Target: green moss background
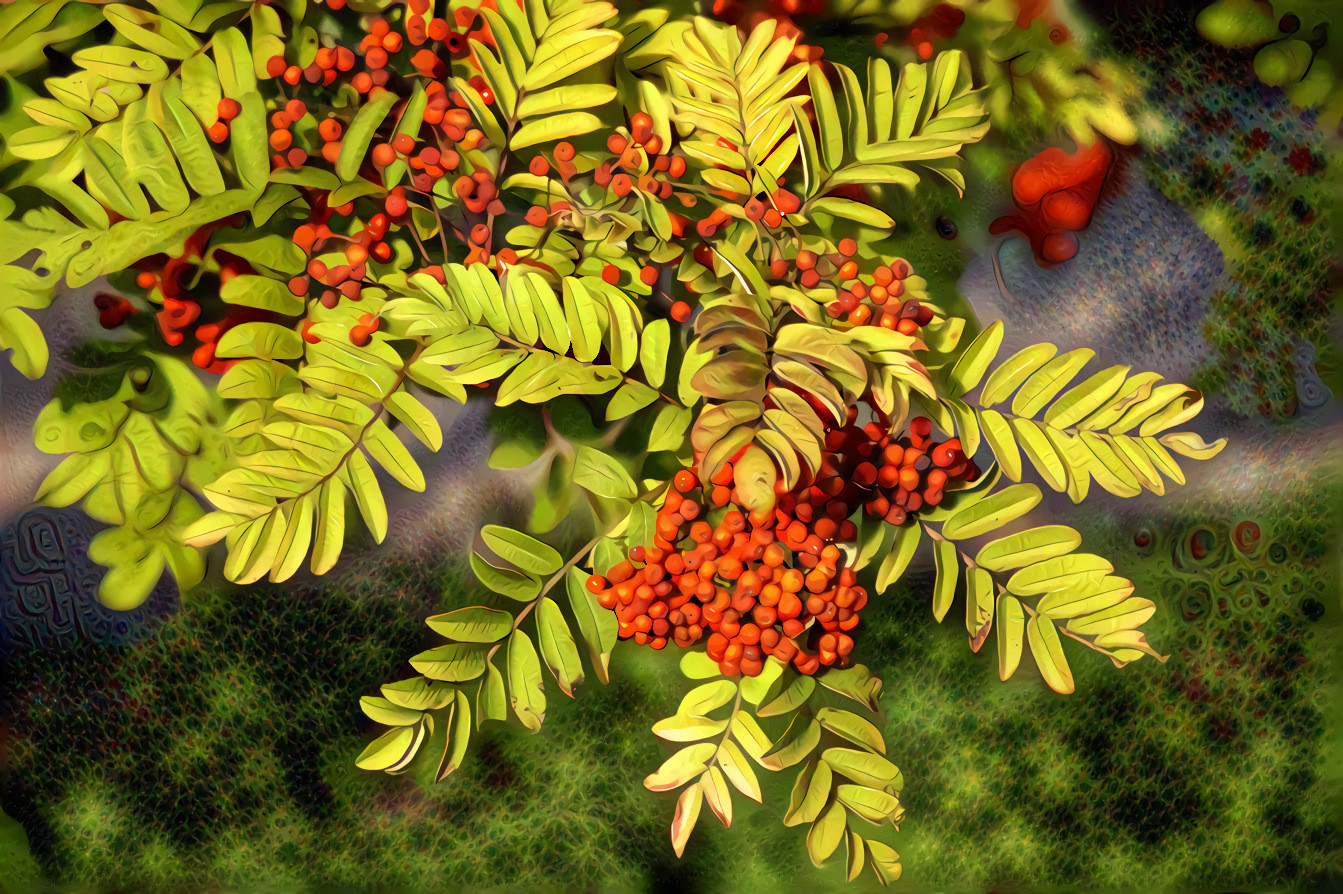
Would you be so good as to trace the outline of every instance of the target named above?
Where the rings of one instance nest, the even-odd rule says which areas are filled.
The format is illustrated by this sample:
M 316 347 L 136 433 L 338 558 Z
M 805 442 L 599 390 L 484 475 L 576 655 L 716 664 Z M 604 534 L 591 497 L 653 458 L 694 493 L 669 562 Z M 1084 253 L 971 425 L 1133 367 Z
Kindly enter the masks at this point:
M 462 769 L 444 784 L 357 771 L 353 761 L 375 731 L 357 705 L 431 640 L 424 617 L 477 599 L 460 566 L 447 559 L 360 571 L 358 585 L 336 579 L 297 588 L 204 586 L 139 644 L 13 655 L 0 669 L 0 745 L 9 759 L 0 787 L 0 890 L 412 890 L 865 891 L 877 887 L 869 875 L 846 887 L 839 864 L 816 870 L 805 857 L 804 831 L 779 824 L 791 779 L 766 780 L 764 807 L 738 800 L 733 827 L 725 830 L 706 812 L 680 862 L 667 841 L 674 796 L 649 794 L 640 784 L 667 753 L 649 729 L 687 689 L 671 655 L 625 646 L 616 651 L 609 687 L 589 679 L 574 702 L 553 691 L 543 733 L 487 726 Z M 1104 657 L 1068 648 L 1078 690 L 1072 697 L 1051 693 L 1027 659 L 1012 681 L 1001 683 L 992 654 L 970 653 L 956 607 L 940 627 L 929 613 L 930 571 L 915 574 L 865 611 L 859 650 L 884 683 L 880 724 L 905 781 L 906 820 L 891 840 L 904 860 L 900 891 L 1335 891 L 1343 888 L 1342 796 L 1338 505 L 1343 486 L 1331 456 L 1315 456 L 1271 497 L 1213 498 L 1127 522 L 1102 512 L 1077 510 L 1066 519 L 1160 606 L 1147 636 L 1170 659 L 1115 669 Z M 1316 181 L 1260 161 L 1264 202 L 1214 192 L 1197 146 L 1238 145 L 1236 128 L 1190 130 L 1205 143 L 1154 151 L 1150 174 L 1174 201 L 1226 226 L 1221 236 L 1236 243 L 1234 281 L 1263 298 L 1257 306 L 1225 293 L 1213 301 L 1212 336 L 1228 361 L 1205 372 L 1213 403 L 1261 422 L 1285 440 L 1317 422 L 1294 418 L 1280 350 L 1294 331 L 1319 340 L 1324 381 L 1343 395 L 1326 337 L 1328 267 L 1333 241 Z M 1158 16 L 1113 23 L 1117 45 L 1146 76 L 1149 108 L 1216 123 L 1219 102 L 1281 103 L 1234 56 L 1155 37 L 1179 23 Z M 907 207 L 892 245 L 940 292 L 953 287 L 1005 191 L 1006 162 L 981 156 L 970 172 L 973 207 L 933 195 Z M 952 214 L 962 238 L 937 239 L 933 223 Z M 1291 123 L 1330 165 L 1322 134 Z M 1304 224 L 1290 202 L 1303 195 L 1320 224 Z M 1204 65 L 1222 73 L 1194 96 Z M 1247 307 L 1265 335 L 1246 334 Z
M 425 640 L 421 620 L 441 595 L 446 606 L 473 598 L 452 569 L 385 569 L 386 591 L 252 589 L 200 593 L 148 640 L 136 646 L 29 655 L 9 666 L 10 775 L 4 793 L 6 811 L 26 825 L 34 861 L 21 860 L 10 826 L 5 890 L 28 891 L 40 880 L 126 891 L 217 885 L 419 890 L 605 885 L 628 890 L 753 891 L 839 889 L 840 868 L 814 869 L 806 859 L 802 831 L 778 824 L 790 779 L 771 781 L 762 808 L 741 802 L 731 830 L 704 821 L 679 864 L 667 844 L 672 796 L 648 794 L 639 784 L 664 756 L 647 727 L 672 712 L 684 688 L 673 663 L 643 649 L 618 650 L 610 687 L 589 680 L 575 702 L 555 695 L 541 735 L 497 727 L 482 737 L 464 768 L 443 785 L 356 771 L 352 762 L 373 731 L 356 702 Z M 1326 688 L 1338 642 L 1336 604 L 1318 614 L 1335 590 L 1319 520 L 1338 492 L 1296 495 L 1303 513 L 1260 514 L 1261 538 L 1248 555 L 1229 541 L 1238 513 L 1167 519 L 1139 531 L 1098 523 L 1082 533 L 1163 604 L 1149 637 L 1172 658 L 1116 670 L 1098 656 L 1076 655 L 1077 695 L 1049 692 L 1029 665 L 1002 684 L 991 656 L 970 654 L 954 613 L 941 628 L 929 618 L 927 575 L 916 575 L 869 610 L 862 645 L 884 683 L 881 726 L 906 780 L 907 818 L 895 840 L 906 866 L 901 890 L 1329 890 L 1337 881 L 1335 742 Z M 1225 609 L 1198 603 L 1199 587 L 1239 573 L 1252 585 Z

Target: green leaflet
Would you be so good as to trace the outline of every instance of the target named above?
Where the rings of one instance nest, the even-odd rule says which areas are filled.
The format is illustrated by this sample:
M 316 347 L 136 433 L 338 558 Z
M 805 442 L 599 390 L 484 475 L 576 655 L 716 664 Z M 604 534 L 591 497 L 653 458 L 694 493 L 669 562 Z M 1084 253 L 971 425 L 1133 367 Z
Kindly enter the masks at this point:
M 510 639 L 507 651 L 507 682 L 511 705 L 515 713 L 525 728 L 534 733 L 539 731 L 545 716 L 546 702 L 540 664 L 535 648 L 527 634 L 517 630 Z
M 615 498 L 632 499 L 637 495 L 637 487 L 627 471 L 609 456 L 591 447 L 579 445 L 573 475 L 574 483 L 599 496 Z
M 933 615 L 940 624 L 953 602 L 960 570 L 959 554 L 954 543 L 944 539 L 936 539 L 934 543 L 934 554 L 936 573 L 933 597 Z
M 417 671 L 430 679 L 448 682 L 464 682 L 476 679 L 485 671 L 490 646 L 486 643 L 454 643 L 422 652 L 410 659 L 411 666 Z
M 995 321 L 978 335 L 965 349 L 948 375 L 948 382 L 951 387 L 951 396 L 958 396 L 967 392 L 978 385 L 996 356 L 1004 336 L 1004 327 L 1002 321 Z
M 482 540 L 489 549 L 524 572 L 540 575 L 549 575 L 559 570 L 564 565 L 560 554 L 550 546 L 524 533 L 496 525 L 487 525 L 481 529 Z
M 964 539 L 979 536 L 997 529 L 1024 515 L 1040 503 L 1042 495 L 1038 488 L 1030 483 L 1010 486 L 973 502 L 953 513 L 943 524 L 941 532 L 944 537 L 951 539 Z
M 493 643 L 507 636 L 513 628 L 513 616 L 507 612 L 480 606 L 473 606 L 429 617 L 426 622 L 435 633 L 460 643 Z
M 1042 674 L 1049 686 L 1058 693 L 1069 694 L 1075 690 L 1072 674 L 1063 652 L 1058 632 L 1052 621 L 1043 615 L 1036 615 L 1027 626 L 1027 633 L 1030 643 L 1031 651 Z
M 567 696 L 574 697 L 574 689 L 582 682 L 584 677 L 581 663 L 572 633 L 558 604 L 548 597 L 542 597 L 537 607 L 537 634 L 544 661 Z
M 990 571 L 1004 571 L 1022 567 L 1068 554 L 1081 544 L 1081 535 L 1071 528 L 1059 525 L 1047 525 L 993 540 L 983 546 L 975 558 L 977 564 Z
M 893 545 L 883 560 L 879 568 L 876 581 L 877 593 L 882 593 L 901 577 L 912 559 L 921 537 L 921 527 L 918 522 L 897 528 Z
M 410 764 L 427 735 L 425 724 L 419 722 L 413 726 L 395 728 L 383 734 L 368 745 L 355 761 L 356 766 L 364 770 L 395 772 L 403 769 Z
M 374 134 L 397 101 L 396 95 L 390 92 L 384 92 L 362 104 L 351 122 L 342 139 L 341 152 L 335 165 L 335 173 L 341 180 L 350 181 L 355 178 L 363 162 Z
M 790 796 L 789 804 L 783 820 L 784 826 L 792 826 L 813 821 L 819 816 L 831 793 L 833 774 L 828 763 L 812 758 L 799 772 Z
M 1005 681 L 1012 676 L 1019 664 L 1022 651 L 1025 632 L 1025 616 L 1021 602 L 1014 596 L 1006 592 L 1001 592 L 997 599 L 997 642 L 1000 679 Z
M 570 112 L 532 119 L 514 132 L 510 139 L 510 148 L 515 151 L 542 143 L 546 143 L 583 136 L 592 132 L 602 126 L 602 120 L 590 112 Z
M 1024 382 L 1012 403 L 1012 414 L 1024 417 L 1032 417 L 1056 396 L 1094 355 L 1094 351 L 1084 348 L 1068 352 L 1047 362 Z
M 987 409 L 1011 396 L 1029 377 L 1052 358 L 1057 352 L 1057 348 L 1051 344 L 1045 343 L 1026 347 L 996 367 L 985 382 L 978 401 L 978 406 Z
M 525 602 L 532 600 L 540 593 L 542 586 L 540 579 L 534 575 L 493 566 L 478 553 L 472 552 L 470 562 L 473 573 L 490 590 L 518 601 Z

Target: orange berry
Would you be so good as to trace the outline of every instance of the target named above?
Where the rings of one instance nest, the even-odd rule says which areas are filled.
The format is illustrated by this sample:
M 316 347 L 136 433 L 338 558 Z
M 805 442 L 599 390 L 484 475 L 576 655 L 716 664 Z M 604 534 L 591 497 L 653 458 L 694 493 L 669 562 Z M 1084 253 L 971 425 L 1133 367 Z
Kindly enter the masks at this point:
M 297 66 L 289 66 L 283 73 L 283 80 L 288 84 L 292 86 L 296 86 L 302 78 L 302 70 Z
M 401 50 L 403 43 L 401 35 L 395 32 L 390 32 L 382 39 L 382 47 L 388 53 L 395 53 Z
M 414 150 L 415 142 L 414 138 L 408 134 L 398 134 L 393 140 L 391 145 L 393 150 L 400 155 L 407 156 Z
M 229 137 L 229 128 L 227 124 L 222 121 L 217 121 L 208 128 L 207 133 L 211 141 L 215 143 L 222 143 Z
M 670 315 L 673 320 L 679 323 L 683 323 L 688 322 L 691 317 L 692 313 L 690 306 L 685 301 L 677 301 L 671 306 Z
M 268 76 L 272 78 L 278 78 L 285 74 L 287 66 L 283 55 L 276 55 L 268 59 L 266 65 L 266 71 Z
M 631 117 L 631 133 L 636 146 L 646 143 L 653 135 L 652 127 L 653 123 L 651 116 L 643 112 L 639 112 Z
M 571 161 L 575 156 L 575 150 L 571 143 L 563 141 L 556 145 L 554 152 L 554 157 L 559 161 Z
M 549 165 L 544 157 L 538 155 L 532 159 L 529 165 L 529 171 L 532 175 L 540 177 L 545 176 L 549 173 Z
M 845 257 L 852 257 L 856 253 L 857 247 L 856 242 L 851 238 L 846 237 L 839 242 L 837 247 L 839 252 Z
M 329 118 L 319 123 L 318 132 L 322 139 L 328 142 L 339 140 L 342 134 L 342 125 L 337 119 Z
M 620 271 L 618 267 L 609 263 L 603 269 L 601 276 L 603 281 L 611 285 L 617 285 L 620 280 Z
M 396 152 L 390 144 L 386 143 L 380 143 L 372 150 L 372 159 L 375 165 L 382 167 L 386 167 L 396 161 Z
M 220 121 L 229 121 L 236 117 L 241 111 L 241 105 L 237 100 L 230 98 L 224 98 L 219 101 L 217 108 L 217 115 Z
M 659 274 L 656 267 L 646 266 L 640 269 L 639 279 L 645 285 L 651 286 L 657 281 Z
M 282 152 L 287 150 L 292 144 L 292 134 L 287 130 L 276 130 L 270 134 L 269 141 L 270 147 L 277 152 Z
M 304 117 L 307 113 L 307 108 L 305 103 L 299 99 L 294 99 L 287 102 L 285 107 L 285 111 L 291 123 L 296 123 Z

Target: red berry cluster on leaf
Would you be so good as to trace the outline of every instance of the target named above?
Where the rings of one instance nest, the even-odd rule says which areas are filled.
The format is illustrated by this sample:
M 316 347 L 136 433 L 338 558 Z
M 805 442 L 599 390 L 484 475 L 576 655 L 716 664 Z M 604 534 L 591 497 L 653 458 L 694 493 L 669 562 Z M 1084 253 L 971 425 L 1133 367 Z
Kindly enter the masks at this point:
M 895 439 L 876 422 L 860 428 L 852 424 L 827 432 L 825 453 L 816 482 L 803 494 L 813 502 L 826 501 L 826 511 L 842 519 L 861 503 L 868 515 L 896 525 L 905 523 L 924 506 L 936 506 L 943 500 L 947 486 L 959 481 L 974 482 L 981 472 L 973 461 L 964 455 L 959 438 L 937 443 L 931 439 L 931 421 L 919 416 L 910 422 L 908 436 Z M 788 507 L 789 496 L 781 498 L 781 508 Z
M 777 517 L 767 524 L 752 524 L 737 508 L 728 508 L 715 525 L 703 519 L 705 493 L 695 475 L 685 469 L 677 475 L 658 516 L 654 546 L 632 549 L 629 560 L 589 579 L 588 586 L 603 606 L 617 612 L 620 636 L 661 650 L 670 641 L 687 648 L 707 636 L 706 650 L 725 675 L 758 676 L 770 654 L 793 664 L 801 673 L 814 674 L 823 666 L 845 664 L 854 644 L 850 635 L 868 598 L 851 569 L 843 567 L 845 555 L 837 543 L 855 539 L 856 528 L 850 520 L 838 523 L 825 516 L 808 523 L 800 517 Z M 710 483 L 717 492 L 731 482 L 732 468 L 728 464 Z M 796 641 L 810 629 L 805 645 Z

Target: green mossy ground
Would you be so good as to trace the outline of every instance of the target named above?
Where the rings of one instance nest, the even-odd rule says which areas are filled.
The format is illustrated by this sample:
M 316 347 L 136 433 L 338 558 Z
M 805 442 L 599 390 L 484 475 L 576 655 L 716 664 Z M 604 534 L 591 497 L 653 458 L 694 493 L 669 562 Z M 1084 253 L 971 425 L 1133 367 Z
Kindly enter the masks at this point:
M 472 601 L 455 572 L 386 568 L 384 590 L 352 595 L 335 587 L 283 592 L 274 587 L 198 593 L 141 646 L 31 655 L 10 664 L 7 698 L 12 769 L 4 795 L 5 810 L 24 823 L 40 870 L 62 888 L 330 887 L 412 890 L 602 884 L 625 890 L 756 891 L 838 889 L 840 868 L 814 869 L 806 858 L 801 831 L 778 823 L 792 777 L 767 781 L 765 807 L 739 803 L 732 829 L 724 831 L 707 813 L 682 862 L 674 860 L 666 834 L 674 797 L 645 792 L 640 782 L 665 756 L 650 724 L 673 711 L 685 686 L 670 656 L 626 645 L 616 652 L 610 687 L 589 679 L 574 702 L 554 692 L 542 734 L 488 726 L 463 769 L 442 785 L 357 771 L 352 762 L 374 731 L 357 705 L 427 640 L 422 620 L 442 593 L 444 607 Z M 1165 666 L 1146 659 L 1118 672 L 1100 655 L 1069 648 L 1078 692 L 1069 698 L 1049 692 L 1027 661 L 1010 682 L 999 682 L 990 645 L 981 656 L 969 652 L 956 608 L 940 628 L 929 616 L 926 576 L 916 575 L 867 609 L 860 648 L 884 681 L 882 723 L 892 758 L 903 768 L 907 819 L 891 840 L 905 859 L 904 891 L 1115 887 L 1128 890 L 1328 889 L 1331 854 L 1339 847 L 1323 772 L 1334 755 L 1324 690 L 1338 646 L 1337 605 L 1316 622 L 1311 600 L 1329 600 L 1327 533 L 1320 522 L 1336 492 L 1297 503 L 1302 512 L 1258 515 L 1263 537 L 1249 559 L 1225 541 L 1236 511 L 1164 521 L 1138 533 L 1099 520 L 1083 535 L 1161 604 L 1149 638 L 1172 658 Z M 1266 570 L 1265 598 L 1186 618 L 1184 591 L 1213 576 Z M 6 860 L 5 890 L 32 890 L 32 863 Z M 1219 558 L 1193 561 L 1190 533 Z

